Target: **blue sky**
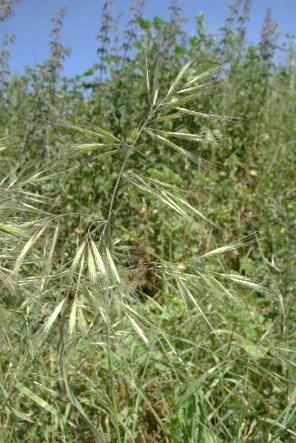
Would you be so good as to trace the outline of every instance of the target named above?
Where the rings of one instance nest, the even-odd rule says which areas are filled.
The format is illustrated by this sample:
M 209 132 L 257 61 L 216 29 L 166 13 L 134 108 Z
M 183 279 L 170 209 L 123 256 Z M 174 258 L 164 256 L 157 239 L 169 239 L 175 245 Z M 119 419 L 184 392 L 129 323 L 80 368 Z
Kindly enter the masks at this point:
M 50 19 L 61 5 L 68 5 L 68 11 L 64 21 L 63 43 L 72 48 L 72 54 L 65 62 L 64 75 L 72 75 L 81 73 L 97 60 L 96 55 L 97 44 L 96 37 L 100 22 L 100 15 L 104 1 L 100 0 L 23 0 L 15 7 L 15 14 L 0 25 L 1 41 L 6 33 L 16 33 L 16 39 L 11 49 L 11 67 L 19 73 L 25 64 L 34 65 L 42 62 L 47 57 L 49 35 L 51 27 Z M 296 33 L 296 0 L 252 0 L 252 16 L 248 30 L 248 39 L 252 42 L 258 41 L 260 30 L 267 8 L 272 6 L 273 16 L 278 23 L 281 32 Z M 222 25 L 228 13 L 229 0 L 179 0 L 184 14 L 189 20 L 186 27 L 189 32 L 194 32 L 194 16 L 199 12 L 204 12 L 207 26 L 211 32 L 217 31 Z M 146 0 L 143 17 L 148 18 L 158 15 L 164 18 L 168 18 L 168 7 L 171 0 Z M 129 15 L 129 9 L 134 0 L 114 0 L 113 10 L 115 15 L 123 11 L 121 22 L 125 23 Z

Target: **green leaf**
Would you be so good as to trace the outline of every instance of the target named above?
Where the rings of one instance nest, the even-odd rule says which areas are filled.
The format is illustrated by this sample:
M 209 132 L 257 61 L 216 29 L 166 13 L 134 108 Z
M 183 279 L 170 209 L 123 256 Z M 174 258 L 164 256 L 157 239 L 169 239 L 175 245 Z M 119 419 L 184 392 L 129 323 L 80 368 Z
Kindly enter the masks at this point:
M 45 411 L 50 413 L 58 418 L 59 414 L 57 410 L 46 401 L 32 391 L 21 383 L 17 381 L 16 385 L 16 389 L 21 393 L 34 402 L 40 407 L 45 410 Z
M 254 344 L 254 343 L 246 339 L 242 339 L 241 345 L 244 350 L 253 358 L 264 358 L 268 350 L 267 348 L 262 345 L 258 344 Z

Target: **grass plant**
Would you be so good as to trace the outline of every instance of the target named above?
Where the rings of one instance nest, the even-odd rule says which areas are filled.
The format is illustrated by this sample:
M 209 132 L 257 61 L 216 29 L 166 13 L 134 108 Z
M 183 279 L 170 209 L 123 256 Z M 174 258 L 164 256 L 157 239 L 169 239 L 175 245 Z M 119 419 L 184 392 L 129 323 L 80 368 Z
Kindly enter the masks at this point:
M 213 39 L 199 34 L 200 41 L 192 38 L 187 52 L 178 45 L 178 13 L 174 15 L 177 37 L 166 34 L 168 24 L 156 19 L 151 24 L 138 13 L 136 24 L 146 31 L 146 38 L 131 34 L 138 51 L 131 61 L 125 46 L 124 63 L 119 70 L 117 60 L 110 78 L 103 79 L 109 64 L 106 44 L 99 69 L 101 78 L 88 97 L 84 97 L 78 79 L 60 89 L 57 69 L 54 84 L 48 91 L 52 103 L 38 116 L 39 77 L 11 78 L 0 113 L 5 130 L 0 145 L 0 331 L 0 442 L 207 442 L 295 442 L 296 424 L 294 270 L 295 265 L 293 184 L 295 159 L 293 119 L 295 99 L 293 70 L 273 70 L 271 60 L 262 62 L 253 47 L 243 52 L 243 29 L 238 29 L 241 64 L 236 56 L 237 44 L 232 43 L 228 29 L 227 51 L 232 54 L 230 66 L 213 62 Z M 170 65 L 164 47 L 176 55 Z

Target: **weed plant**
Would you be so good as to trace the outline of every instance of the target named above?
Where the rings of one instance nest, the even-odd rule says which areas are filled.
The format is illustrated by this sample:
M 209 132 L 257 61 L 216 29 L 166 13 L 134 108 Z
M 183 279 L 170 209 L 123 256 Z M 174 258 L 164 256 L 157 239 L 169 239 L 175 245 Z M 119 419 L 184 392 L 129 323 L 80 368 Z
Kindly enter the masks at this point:
M 292 49 L 286 66 L 275 66 L 272 61 L 273 33 L 269 33 L 266 19 L 264 39 L 266 59 L 255 46 L 245 47 L 245 27 L 251 2 L 235 2 L 220 47 L 206 31 L 201 16 L 196 17 L 199 33 L 181 46 L 180 10 L 173 7 L 174 33 L 167 33 L 170 25 L 157 18 L 150 22 L 141 16 L 141 1 L 133 22 L 134 32 L 128 32 L 121 59 L 109 54 L 111 18 L 107 1 L 104 10 L 108 26 L 101 31 L 101 59 L 83 76 L 61 81 L 59 72 L 66 54 L 58 40 L 54 41 L 61 51 L 43 65 L 57 67 L 48 83 L 43 69 L 28 70 L 24 76 L 11 75 L 1 106 L 2 137 L 0 147 L 0 310 L 1 317 L 0 390 L 1 394 L 0 441 L 107 442 L 293 442 L 296 438 L 295 407 L 295 272 L 294 164 L 295 68 Z M 231 55 L 229 64 L 217 63 L 217 58 L 226 52 Z M 59 39 L 64 14 L 61 10 L 56 26 Z M 132 59 L 128 56 L 131 43 L 136 51 Z M 47 101 L 40 104 L 41 88 Z M 98 69 L 99 80 L 93 77 Z

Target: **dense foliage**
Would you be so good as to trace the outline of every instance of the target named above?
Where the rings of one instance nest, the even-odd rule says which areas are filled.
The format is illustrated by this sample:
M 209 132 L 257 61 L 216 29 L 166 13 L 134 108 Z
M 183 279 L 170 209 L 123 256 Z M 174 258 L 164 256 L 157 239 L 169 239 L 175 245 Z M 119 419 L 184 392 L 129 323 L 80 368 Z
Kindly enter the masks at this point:
M 24 75 L 9 70 L 9 47 L 12 37 L 6 36 L 0 56 L 0 316 L 0 441 L 101 442 L 292 442 L 296 440 L 295 300 L 296 282 L 295 188 L 296 178 L 295 158 L 296 54 L 292 37 L 282 40 L 268 9 L 258 45 L 247 44 L 246 31 L 251 5 L 249 0 L 236 0 L 230 7 L 229 17 L 215 37 L 207 31 L 202 14 L 196 16 L 196 34 L 188 36 L 183 28 L 184 19 L 177 2 L 171 2 L 169 22 L 157 17 L 150 21 L 142 16 L 143 1 L 136 2 L 123 37 L 116 36 L 116 23 L 112 15 L 112 1 L 105 1 L 98 36 L 98 62 L 75 78 L 62 78 L 63 62 L 70 52 L 61 39 L 65 8 L 60 9 L 53 22 L 48 58 L 38 67 L 27 67 Z M 14 1 L 5 0 L 0 8 L 0 22 L 11 14 Z

